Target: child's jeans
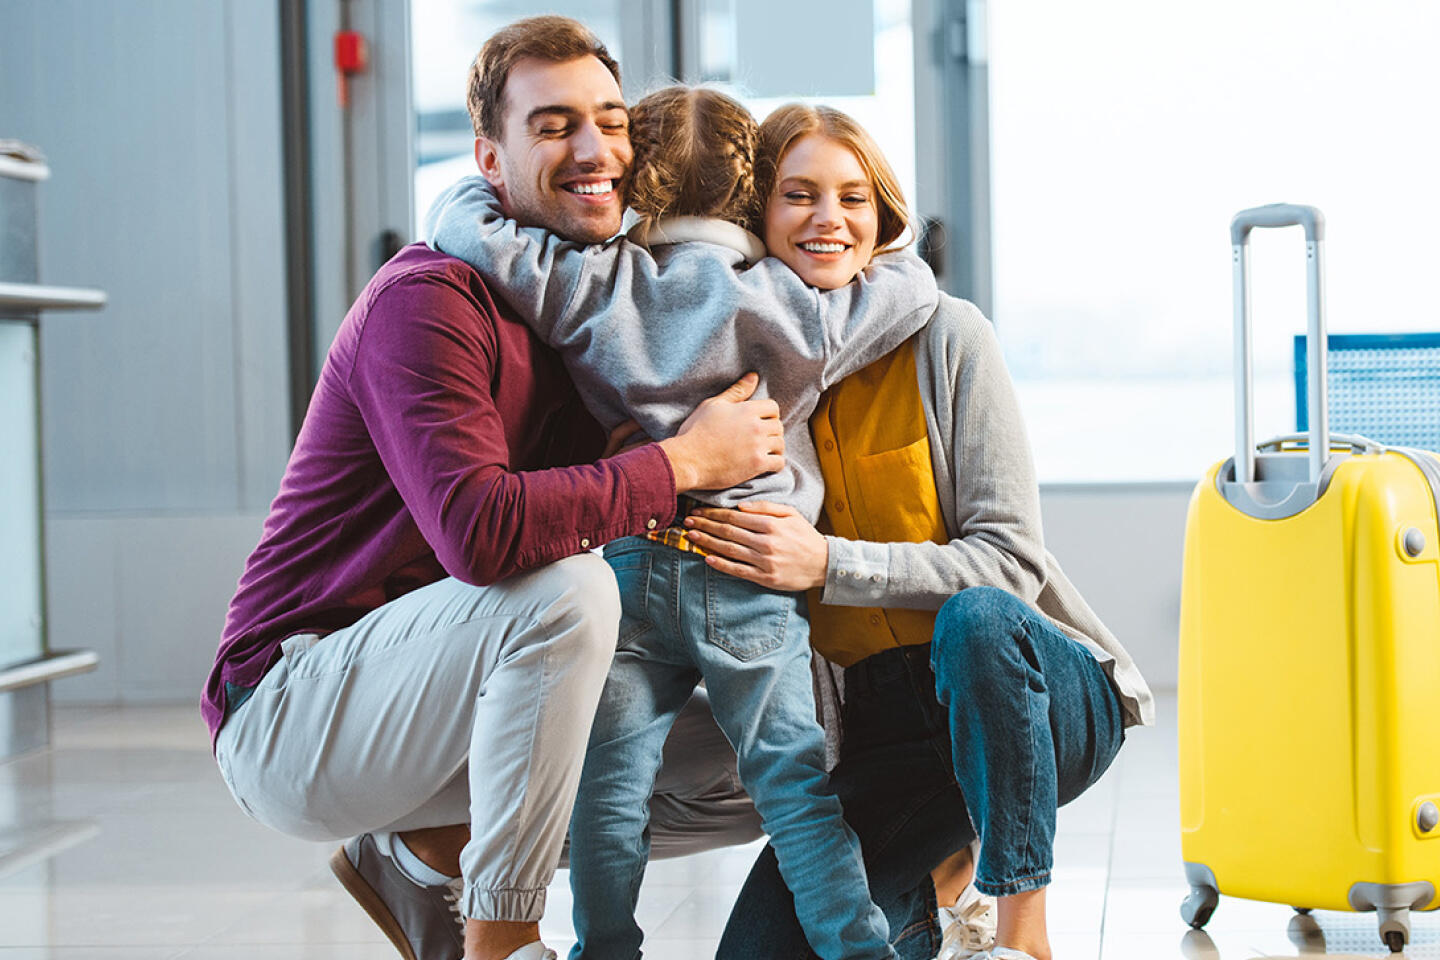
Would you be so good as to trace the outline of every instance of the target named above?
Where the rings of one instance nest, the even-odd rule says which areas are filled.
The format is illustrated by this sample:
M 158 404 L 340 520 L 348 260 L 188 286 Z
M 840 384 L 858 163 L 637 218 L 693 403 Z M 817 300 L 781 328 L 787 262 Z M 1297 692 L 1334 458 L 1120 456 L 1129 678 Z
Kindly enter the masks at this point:
M 595 718 L 571 826 L 570 862 L 577 941 L 570 960 L 635 960 L 643 937 L 633 915 L 648 851 L 647 806 L 668 729 L 698 681 L 704 679 L 717 722 L 738 752 L 740 777 L 756 804 L 811 946 L 825 960 L 893 958 L 884 916 L 870 900 L 857 839 L 845 824 L 824 768 L 824 734 L 816 719 L 803 595 L 772 591 L 710 569 L 702 556 L 639 538 L 625 538 L 606 547 L 605 556 L 617 575 L 622 604 L 619 644 Z

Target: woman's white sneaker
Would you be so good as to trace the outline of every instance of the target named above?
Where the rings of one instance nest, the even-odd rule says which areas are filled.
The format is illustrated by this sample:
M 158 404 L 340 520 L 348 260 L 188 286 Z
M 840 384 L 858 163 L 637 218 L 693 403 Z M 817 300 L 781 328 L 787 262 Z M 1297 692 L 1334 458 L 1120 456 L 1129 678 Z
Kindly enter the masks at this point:
M 972 883 L 966 887 L 952 907 L 939 907 L 939 916 L 942 929 L 942 944 L 935 960 L 965 960 L 975 958 L 994 946 L 997 919 L 995 899 L 980 893 Z

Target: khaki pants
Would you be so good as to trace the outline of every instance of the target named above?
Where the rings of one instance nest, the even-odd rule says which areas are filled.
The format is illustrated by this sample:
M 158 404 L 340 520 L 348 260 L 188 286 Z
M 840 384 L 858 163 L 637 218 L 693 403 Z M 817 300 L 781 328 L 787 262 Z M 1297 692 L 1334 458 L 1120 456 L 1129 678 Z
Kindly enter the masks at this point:
M 615 646 L 619 609 L 613 574 L 600 558 L 584 553 L 482 588 L 447 578 L 379 607 L 352 626 L 323 637 L 296 635 L 282 644 L 282 657 L 221 729 L 216 758 L 238 804 L 257 821 L 291 835 L 313 840 L 468 823 L 472 838 L 461 853 L 466 915 L 481 920 L 536 921 L 543 915 L 545 890 L 561 857 L 591 722 Z M 650 808 L 654 856 L 678 856 L 759 837 L 760 822 L 738 782 L 733 752 L 712 719 L 702 691 L 687 707 L 670 737 Z

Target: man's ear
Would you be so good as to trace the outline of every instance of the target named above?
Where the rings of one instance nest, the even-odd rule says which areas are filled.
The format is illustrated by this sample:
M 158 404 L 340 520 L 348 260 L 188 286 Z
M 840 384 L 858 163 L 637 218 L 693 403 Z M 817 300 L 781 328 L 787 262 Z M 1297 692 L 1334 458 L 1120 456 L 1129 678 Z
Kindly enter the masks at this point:
M 499 145 L 487 137 L 479 136 L 475 138 L 474 153 L 477 166 L 480 173 L 493 187 L 500 188 L 504 186 L 503 177 L 500 161 L 500 152 Z

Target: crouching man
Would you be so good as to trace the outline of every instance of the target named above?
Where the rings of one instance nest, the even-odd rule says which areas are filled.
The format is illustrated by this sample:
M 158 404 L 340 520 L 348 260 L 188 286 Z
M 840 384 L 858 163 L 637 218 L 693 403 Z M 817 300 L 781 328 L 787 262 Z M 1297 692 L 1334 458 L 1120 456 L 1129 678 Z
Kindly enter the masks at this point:
M 620 608 L 613 575 L 589 547 L 670 524 L 681 491 L 732 486 L 782 465 L 781 427 L 773 401 L 751 399 L 753 376 L 698 407 L 677 437 L 611 454 L 558 361 L 463 262 L 412 244 L 383 266 L 355 302 L 334 340 L 261 538 L 244 569 L 201 704 L 223 776 L 246 813 L 277 830 L 306 839 L 349 838 L 332 862 L 337 875 L 408 960 L 536 960 L 555 956 L 538 941 L 546 890 L 561 855 L 591 722 L 615 645 Z M 623 185 L 631 155 L 616 63 L 586 28 L 565 18 L 541 17 L 516 23 L 488 41 L 472 69 L 470 101 L 478 132 L 499 148 L 506 182 L 499 188 L 511 216 L 581 242 L 605 241 L 620 229 Z M 655 853 L 675 855 L 757 837 L 760 825 L 734 774 L 734 757 L 699 696 L 676 725 L 651 811 Z

